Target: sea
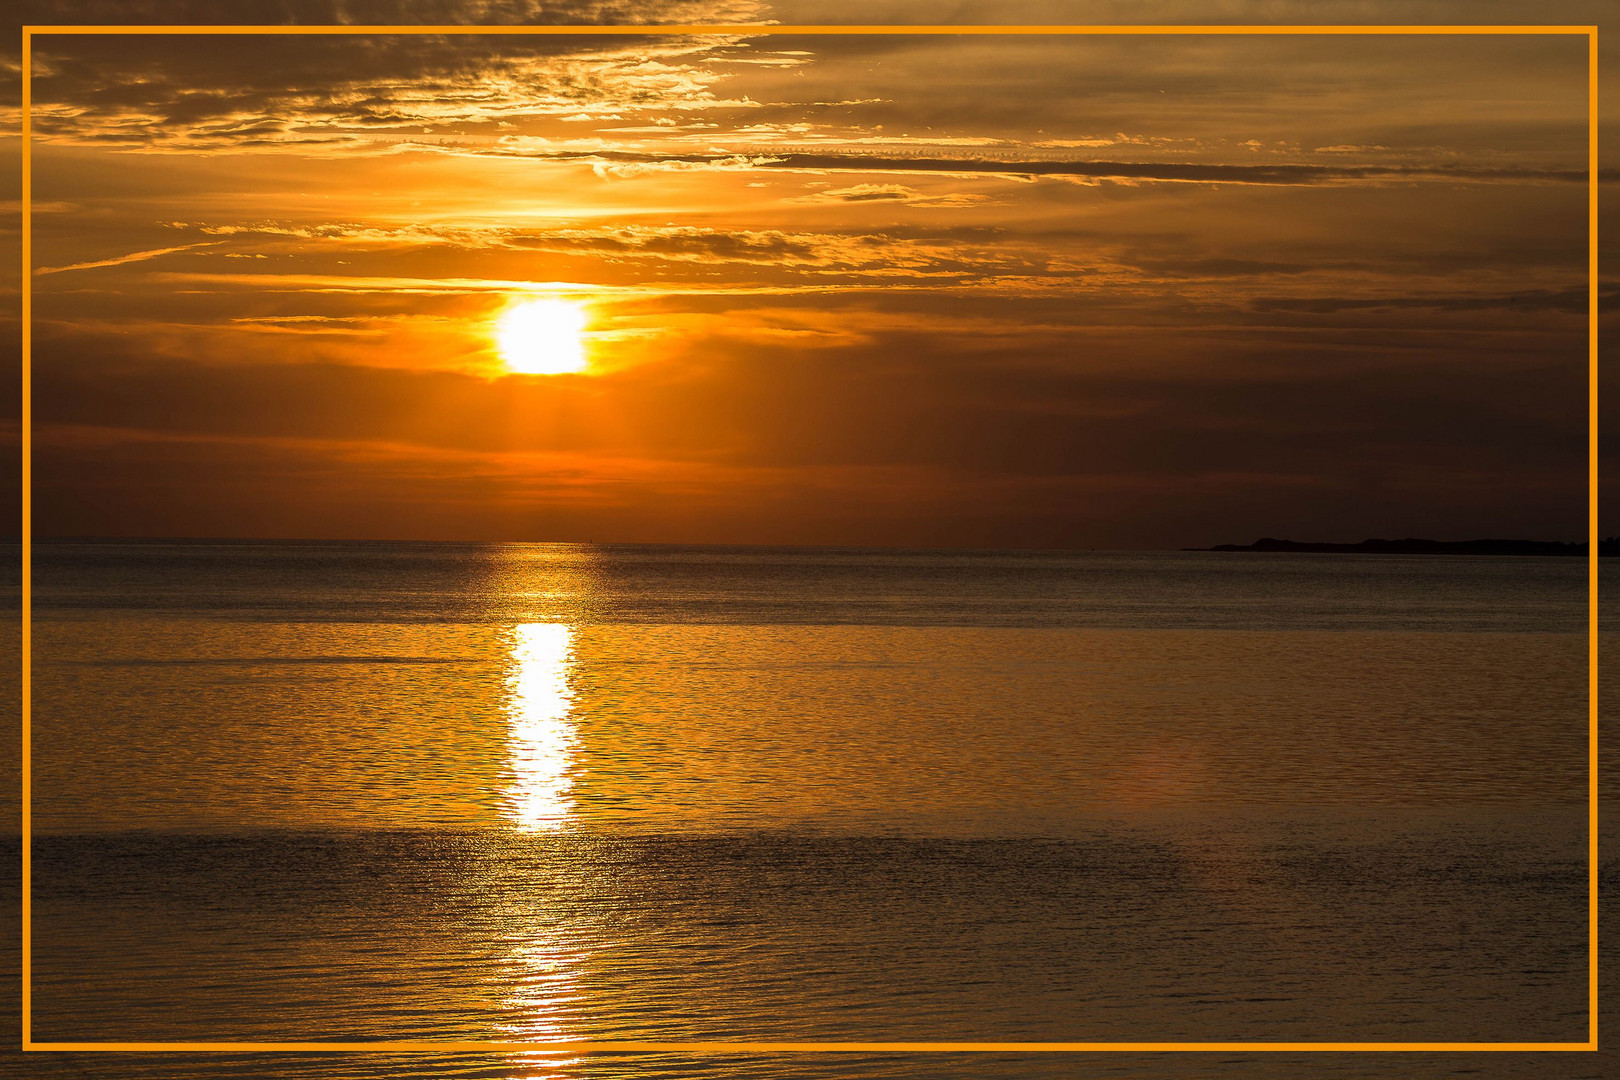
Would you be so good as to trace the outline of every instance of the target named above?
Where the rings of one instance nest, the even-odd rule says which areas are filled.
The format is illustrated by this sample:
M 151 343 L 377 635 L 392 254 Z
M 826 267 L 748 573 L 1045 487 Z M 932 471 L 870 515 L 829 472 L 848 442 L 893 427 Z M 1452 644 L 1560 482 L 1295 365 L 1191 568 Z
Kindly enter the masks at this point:
M 490 1042 L 533 1044 L 522 1052 L 34 1052 L 0 1057 L 19 1076 L 191 1078 L 1390 1076 L 1599 1077 L 1603 1058 L 1587 1052 L 1119 1051 L 581 1052 L 558 1041 L 1134 1043 L 1577 1042 L 1588 1037 L 1589 568 L 1578 558 L 250 541 L 36 543 L 31 616 L 31 1036 L 37 1043 Z M 18 878 L 8 875 L 6 959 L 18 965 Z M 13 827 L 0 858 L 17 867 L 23 841 Z M 1614 799 L 1612 754 L 1599 774 L 1606 806 Z M 1610 891 L 1620 874 L 1607 854 L 1597 867 Z M 1600 701 L 1620 689 L 1600 668 Z

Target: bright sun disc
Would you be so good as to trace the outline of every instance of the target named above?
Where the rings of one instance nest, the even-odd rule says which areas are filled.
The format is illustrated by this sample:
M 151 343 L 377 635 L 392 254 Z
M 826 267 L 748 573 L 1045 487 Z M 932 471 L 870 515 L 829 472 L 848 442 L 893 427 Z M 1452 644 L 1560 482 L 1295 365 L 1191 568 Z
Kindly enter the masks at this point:
M 552 375 L 578 372 L 587 367 L 582 335 L 585 324 L 585 313 L 575 304 L 562 300 L 548 299 L 528 301 L 512 305 L 500 318 L 496 338 L 502 360 L 510 371 L 523 374 Z

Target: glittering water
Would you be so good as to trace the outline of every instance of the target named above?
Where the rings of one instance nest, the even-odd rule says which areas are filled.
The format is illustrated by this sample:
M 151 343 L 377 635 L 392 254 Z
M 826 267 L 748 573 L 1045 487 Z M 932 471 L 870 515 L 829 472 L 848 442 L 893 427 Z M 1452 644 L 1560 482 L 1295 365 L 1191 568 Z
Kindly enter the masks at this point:
M 1578 560 L 1089 553 L 976 553 L 486 545 L 260 544 L 54 544 L 38 551 L 34 619 L 35 1039 L 377 1039 L 1576 1040 L 1585 1037 L 1586 566 Z M 569 1075 L 588 1066 L 557 1057 L 229 1060 L 242 1075 Z M 724 1075 L 847 1075 L 836 1062 L 746 1058 Z M 865 1057 L 859 1075 L 940 1075 L 917 1058 Z M 1048 1059 L 1002 1058 L 998 1075 L 1073 1075 Z M 203 1075 L 147 1058 L 132 1075 Z M 637 1072 L 683 1071 L 658 1057 Z

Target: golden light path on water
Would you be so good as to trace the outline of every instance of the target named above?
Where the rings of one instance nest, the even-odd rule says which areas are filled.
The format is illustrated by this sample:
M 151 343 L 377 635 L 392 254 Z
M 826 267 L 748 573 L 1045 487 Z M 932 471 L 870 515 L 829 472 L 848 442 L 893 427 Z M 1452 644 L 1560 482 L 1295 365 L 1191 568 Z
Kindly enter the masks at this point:
M 532 939 L 511 947 L 503 965 L 504 992 L 496 1035 L 497 1041 L 556 1042 L 579 1037 L 579 1032 L 571 1029 L 567 1021 L 581 1010 L 579 977 L 587 955 L 584 949 L 573 946 L 553 929 L 548 932 L 536 930 Z M 511 1055 L 510 1060 L 549 1066 L 568 1063 L 573 1059 L 559 1056 L 555 1050 Z M 540 913 L 533 913 L 531 922 L 543 921 Z
M 525 831 L 549 831 L 562 827 L 572 810 L 574 758 L 577 750 L 577 730 L 572 718 L 573 692 L 570 683 L 573 654 L 574 627 L 557 623 L 533 623 L 514 626 L 509 680 L 509 765 L 511 776 L 505 808 L 516 826 Z
M 573 716 L 574 627 L 558 623 L 531 623 L 512 626 L 510 668 L 507 678 L 509 779 L 503 809 L 519 830 L 536 833 L 561 829 L 573 811 L 572 791 L 578 738 Z M 587 952 L 560 924 L 554 913 L 512 896 L 518 939 L 509 943 L 501 977 L 503 996 L 499 1038 L 545 1043 L 573 1037 L 565 1021 L 578 1005 L 580 968 Z M 512 1055 L 509 1060 L 548 1075 L 549 1070 L 576 1063 L 576 1056 L 543 1053 Z

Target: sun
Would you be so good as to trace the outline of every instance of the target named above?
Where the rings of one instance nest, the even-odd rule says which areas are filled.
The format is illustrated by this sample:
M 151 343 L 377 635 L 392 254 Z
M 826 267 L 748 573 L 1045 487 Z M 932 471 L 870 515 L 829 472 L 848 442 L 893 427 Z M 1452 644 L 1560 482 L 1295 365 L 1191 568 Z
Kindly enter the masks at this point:
M 502 314 L 496 327 L 495 336 L 501 358 L 510 372 L 535 375 L 554 375 L 574 373 L 584 370 L 587 364 L 582 336 L 586 321 L 585 313 L 578 304 L 558 299 L 539 299 L 515 303 Z

